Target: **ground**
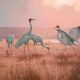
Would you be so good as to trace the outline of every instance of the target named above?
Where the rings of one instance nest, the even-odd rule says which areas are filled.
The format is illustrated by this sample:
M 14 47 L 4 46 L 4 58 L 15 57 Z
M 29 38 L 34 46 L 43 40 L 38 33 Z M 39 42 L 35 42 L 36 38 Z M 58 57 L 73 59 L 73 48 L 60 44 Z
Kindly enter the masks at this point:
M 47 43 L 44 43 L 48 45 L 50 49 L 49 51 L 46 49 L 40 46 L 41 45 L 36 46 L 36 49 L 34 53 L 33 52 L 33 44 L 31 43 L 29 44 L 30 50 L 30 52 L 27 51 L 27 47 L 26 46 L 26 51 L 25 55 L 23 50 L 24 46 L 22 46 L 18 49 L 15 49 L 15 47 L 16 39 L 13 45 L 13 52 L 11 56 L 10 52 L 8 56 L 6 53 L 7 48 L 8 50 L 6 42 L 4 39 L 1 43 L 0 41 L 0 80 L 80 80 L 80 59 L 79 59 L 80 57 L 79 46 L 73 46 L 73 48 L 67 47 L 66 51 L 64 50 L 64 46 L 60 43 L 55 43 L 45 42 Z

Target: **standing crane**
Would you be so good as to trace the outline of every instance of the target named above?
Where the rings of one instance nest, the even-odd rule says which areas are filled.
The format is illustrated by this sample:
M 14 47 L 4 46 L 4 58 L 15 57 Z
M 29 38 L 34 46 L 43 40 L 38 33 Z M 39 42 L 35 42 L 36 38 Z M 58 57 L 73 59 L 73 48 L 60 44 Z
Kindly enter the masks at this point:
M 42 37 L 36 34 L 31 33 L 31 39 L 34 43 L 33 48 L 33 52 L 36 47 L 36 44 L 39 43 L 41 44 L 41 46 L 49 50 L 49 47 L 43 44 L 43 39 L 41 38 Z M 35 48 L 34 49 L 34 47 L 35 47 Z
M 9 51 L 12 55 L 12 46 L 14 39 L 14 35 L 12 34 L 8 34 L 10 35 L 7 35 L 6 39 L 7 45 L 9 50 L 6 50 L 6 55 L 8 52 Z
M 31 36 L 31 40 L 34 42 L 33 51 L 35 48 L 34 47 L 36 47 L 36 44 L 39 43 L 41 44 L 41 46 L 49 50 L 49 47 L 43 44 L 43 39 L 38 35 L 32 33 Z
M 67 44 L 68 45 L 72 47 L 73 49 L 72 44 L 73 45 L 77 45 L 78 44 L 74 38 L 73 39 L 71 35 L 60 28 L 58 24 L 56 27 L 56 28 L 58 32 L 57 37 L 57 38 L 65 47 L 65 51 L 66 49 Z M 74 51 L 76 54 L 76 52 L 73 48 Z
M 28 53 L 29 51 L 29 49 L 28 44 L 31 38 L 32 26 L 31 21 L 36 20 L 31 18 L 29 19 L 30 27 L 29 31 L 22 36 L 17 42 L 15 47 L 18 48 L 22 45 L 24 45 L 24 55 L 25 53 L 25 48 L 27 44 Z
M 78 41 L 80 38 L 80 26 L 76 26 L 78 27 L 73 28 L 69 31 L 70 35 L 78 42 Z

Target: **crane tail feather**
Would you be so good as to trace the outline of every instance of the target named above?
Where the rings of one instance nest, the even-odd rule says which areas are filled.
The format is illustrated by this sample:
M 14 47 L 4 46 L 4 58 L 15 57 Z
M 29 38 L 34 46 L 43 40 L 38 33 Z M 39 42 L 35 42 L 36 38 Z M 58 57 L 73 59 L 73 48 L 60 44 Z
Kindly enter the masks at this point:
M 45 47 L 48 51 L 49 49 L 49 47 L 45 45 L 42 46 Z

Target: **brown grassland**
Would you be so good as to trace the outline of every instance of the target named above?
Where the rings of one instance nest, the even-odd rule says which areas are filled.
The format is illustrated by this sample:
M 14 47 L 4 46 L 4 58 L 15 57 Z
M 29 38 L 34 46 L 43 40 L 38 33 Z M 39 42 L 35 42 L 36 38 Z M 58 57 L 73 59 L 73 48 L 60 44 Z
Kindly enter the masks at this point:
M 33 53 L 32 47 L 34 46 L 31 44 L 29 44 L 30 49 L 30 53 L 27 52 L 27 46 L 26 48 L 26 52 L 25 57 L 23 51 L 23 46 L 22 46 L 18 49 L 16 50 L 14 46 L 16 41 L 14 43 L 13 47 L 13 51 L 12 56 L 9 52 L 9 55 L 6 55 L 6 53 L 7 45 L 5 40 L 4 39 L 1 43 L 0 41 L 0 80 L 80 80 L 80 61 L 79 56 L 80 58 L 79 46 L 74 46 L 75 49 L 74 50 L 69 47 L 68 46 L 66 51 L 64 51 L 64 46 L 59 43 L 48 43 L 48 44 L 50 48 L 50 50 L 49 51 L 44 48 L 40 47 L 42 46 L 37 45 L 36 47 L 36 51 Z

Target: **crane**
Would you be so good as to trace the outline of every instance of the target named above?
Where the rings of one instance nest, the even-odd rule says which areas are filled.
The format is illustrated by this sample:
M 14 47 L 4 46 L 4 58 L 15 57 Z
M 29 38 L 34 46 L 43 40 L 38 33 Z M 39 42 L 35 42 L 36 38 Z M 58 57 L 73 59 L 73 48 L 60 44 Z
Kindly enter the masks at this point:
M 34 52 L 34 48 L 38 42 L 39 43 L 40 43 L 42 47 L 43 47 L 49 50 L 49 47 L 43 44 L 43 39 L 41 38 L 42 37 L 36 34 L 31 33 L 31 39 L 34 43 L 33 50 Z
M 80 26 L 76 26 L 78 27 L 73 28 L 69 31 L 70 35 L 78 42 L 78 41 L 80 38 Z
M 49 47 L 43 44 L 43 39 L 38 35 L 32 33 L 31 36 L 31 40 L 34 42 L 33 51 L 35 46 L 36 48 L 36 44 L 39 43 L 41 44 L 41 46 L 49 50 Z
M 6 52 L 7 55 L 8 51 L 10 51 L 11 55 L 12 53 L 12 46 L 14 39 L 14 34 L 10 34 L 8 35 L 7 35 L 6 39 L 7 45 L 9 50 L 5 50 L 7 51 Z
M 58 30 L 57 38 L 65 47 L 65 51 L 66 49 L 67 44 L 68 45 L 72 47 L 75 53 L 76 53 L 75 49 L 71 46 L 73 45 L 77 45 L 78 44 L 74 38 L 67 32 L 65 32 L 65 31 L 61 29 L 59 25 L 57 25 L 56 28 L 57 32 Z
M 24 45 L 24 56 L 25 54 L 25 48 L 27 44 L 28 53 L 29 51 L 29 49 L 28 44 L 31 38 L 32 26 L 31 21 L 35 20 L 36 19 L 29 18 L 30 27 L 29 31 L 22 36 L 17 42 L 15 46 L 17 48 L 18 48 L 23 45 Z

